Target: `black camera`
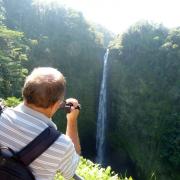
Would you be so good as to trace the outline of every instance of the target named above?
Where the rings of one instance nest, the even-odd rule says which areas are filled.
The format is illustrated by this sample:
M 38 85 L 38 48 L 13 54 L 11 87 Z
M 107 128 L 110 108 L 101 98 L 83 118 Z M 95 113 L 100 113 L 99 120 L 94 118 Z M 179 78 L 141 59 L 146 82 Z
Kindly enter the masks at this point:
M 63 101 L 60 105 L 60 109 L 66 110 L 65 111 L 66 113 L 70 113 L 71 111 L 71 107 L 74 105 L 72 103 L 68 103 L 65 101 Z M 74 108 L 80 110 L 81 109 L 81 105 L 80 104 L 76 107 Z

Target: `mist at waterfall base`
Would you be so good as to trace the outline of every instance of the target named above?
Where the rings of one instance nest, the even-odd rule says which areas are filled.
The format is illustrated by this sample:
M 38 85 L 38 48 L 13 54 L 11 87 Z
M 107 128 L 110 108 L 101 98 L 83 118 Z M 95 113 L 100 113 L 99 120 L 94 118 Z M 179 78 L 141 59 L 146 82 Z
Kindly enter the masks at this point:
M 108 119 L 108 101 L 107 103 L 108 97 L 107 87 L 108 65 L 108 61 L 109 49 L 107 49 L 103 60 L 103 68 L 102 79 L 100 89 L 99 97 L 98 112 L 97 119 L 96 140 L 96 157 L 94 158 L 95 162 L 99 164 L 103 167 L 111 166 L 113 171 L 116 171 L 114 172 L 122 175 L 133 176 L 133 178 L 137 180 L 134 166 L 128 154 L 123 148 L 117 151 L 113 148 L 111 147 L 110 142 L 107 141 L 106 136 L 107 135 L 109 130 L 110 130 L 108 126 L 108 121 L 110 121 L 110 119 Z

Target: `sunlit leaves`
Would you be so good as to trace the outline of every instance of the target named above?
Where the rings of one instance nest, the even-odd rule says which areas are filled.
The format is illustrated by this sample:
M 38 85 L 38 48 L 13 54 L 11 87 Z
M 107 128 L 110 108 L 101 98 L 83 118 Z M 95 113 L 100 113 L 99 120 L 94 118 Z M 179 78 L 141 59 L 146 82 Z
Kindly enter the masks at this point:
M 22 63 L 25 60 L 27 60 L 27 54 L 28 46 L 23 44 L 23 33 L 16 31 L 11 30 L 4 26 L 0 26 L 0 77 L 1 84 L 0 91 L 0 95 L 1 97 L 5 97 L 15 95 L 19 95 L 20 93 L 21 88 L 19 87 L 23 80 L 25 75 L 27 74 L 27 70 L 23 68 Z
M 124 177 L 120 177 L 112 171 L 110 166 L 109 166 L 106 168 L 102 168 L 97 164 L 95 164 L 89 160 L 81 158 L 81 160 L 77 170 L 77 174 L 84 178 L 86 180 L 133 180 L 132 177 L 126 178 L 128 177 L 122 178 Z M 65 179 L 60 176 L 60 173 L 58 173 L 55 178 L 55 180 L 63 180 Z

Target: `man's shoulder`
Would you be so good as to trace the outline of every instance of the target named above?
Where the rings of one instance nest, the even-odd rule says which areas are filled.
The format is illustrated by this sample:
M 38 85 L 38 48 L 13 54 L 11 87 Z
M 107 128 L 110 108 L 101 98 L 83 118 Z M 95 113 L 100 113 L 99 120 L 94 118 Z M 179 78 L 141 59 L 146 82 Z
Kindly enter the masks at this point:
M 11 118 L 9 119 L 13 118 L 13 119 L 17 118 L 16 108 L 19 108 L 17 107 L 4 107 L 1 115 L 3 118 L 3 116 L 7 118 L 7 119 Z
M 50 146 L 49 151 L 47 151 L 47 153 L 53 156 L 59 157 L 61 159 L 65 156 L 75 156 L 73 155 L 77 153 L 76 152 L 74 146 L 74 145 L 69 137 L 64 134 L 60 134 L 62 135 Z
M 1 114 L 0 118 L 5 119 L 7 120 L 5 121 L 10 121 L 14 118 L 16 117 L 15 112 L 14 114 L 13 108 L 5 107 L 7 108 L 4 108 Z
M 57 138 L 56 144 L 65 146 L 67 149 L 68 147 L 73 145 L 72 141 L 67 135 L 63 134 L 62 133 L 58 139 Z

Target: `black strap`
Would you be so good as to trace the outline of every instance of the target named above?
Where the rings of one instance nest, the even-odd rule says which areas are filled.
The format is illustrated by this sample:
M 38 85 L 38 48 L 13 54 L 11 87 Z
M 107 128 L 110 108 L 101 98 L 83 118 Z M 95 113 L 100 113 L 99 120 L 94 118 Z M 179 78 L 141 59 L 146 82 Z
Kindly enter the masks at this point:
M 25 165 L 27 166 L 39 156 L 55 142 L 60 135 L 61 133 L 54 128 L 52 127 L 48 127 L 42 132 L 32 141 L 20 151 L 17 154 L 16 152 L 15 158 L 19 160 Z
M 4 108 L 5 108 L 0 102 L 0 116 L 2 113 Z

